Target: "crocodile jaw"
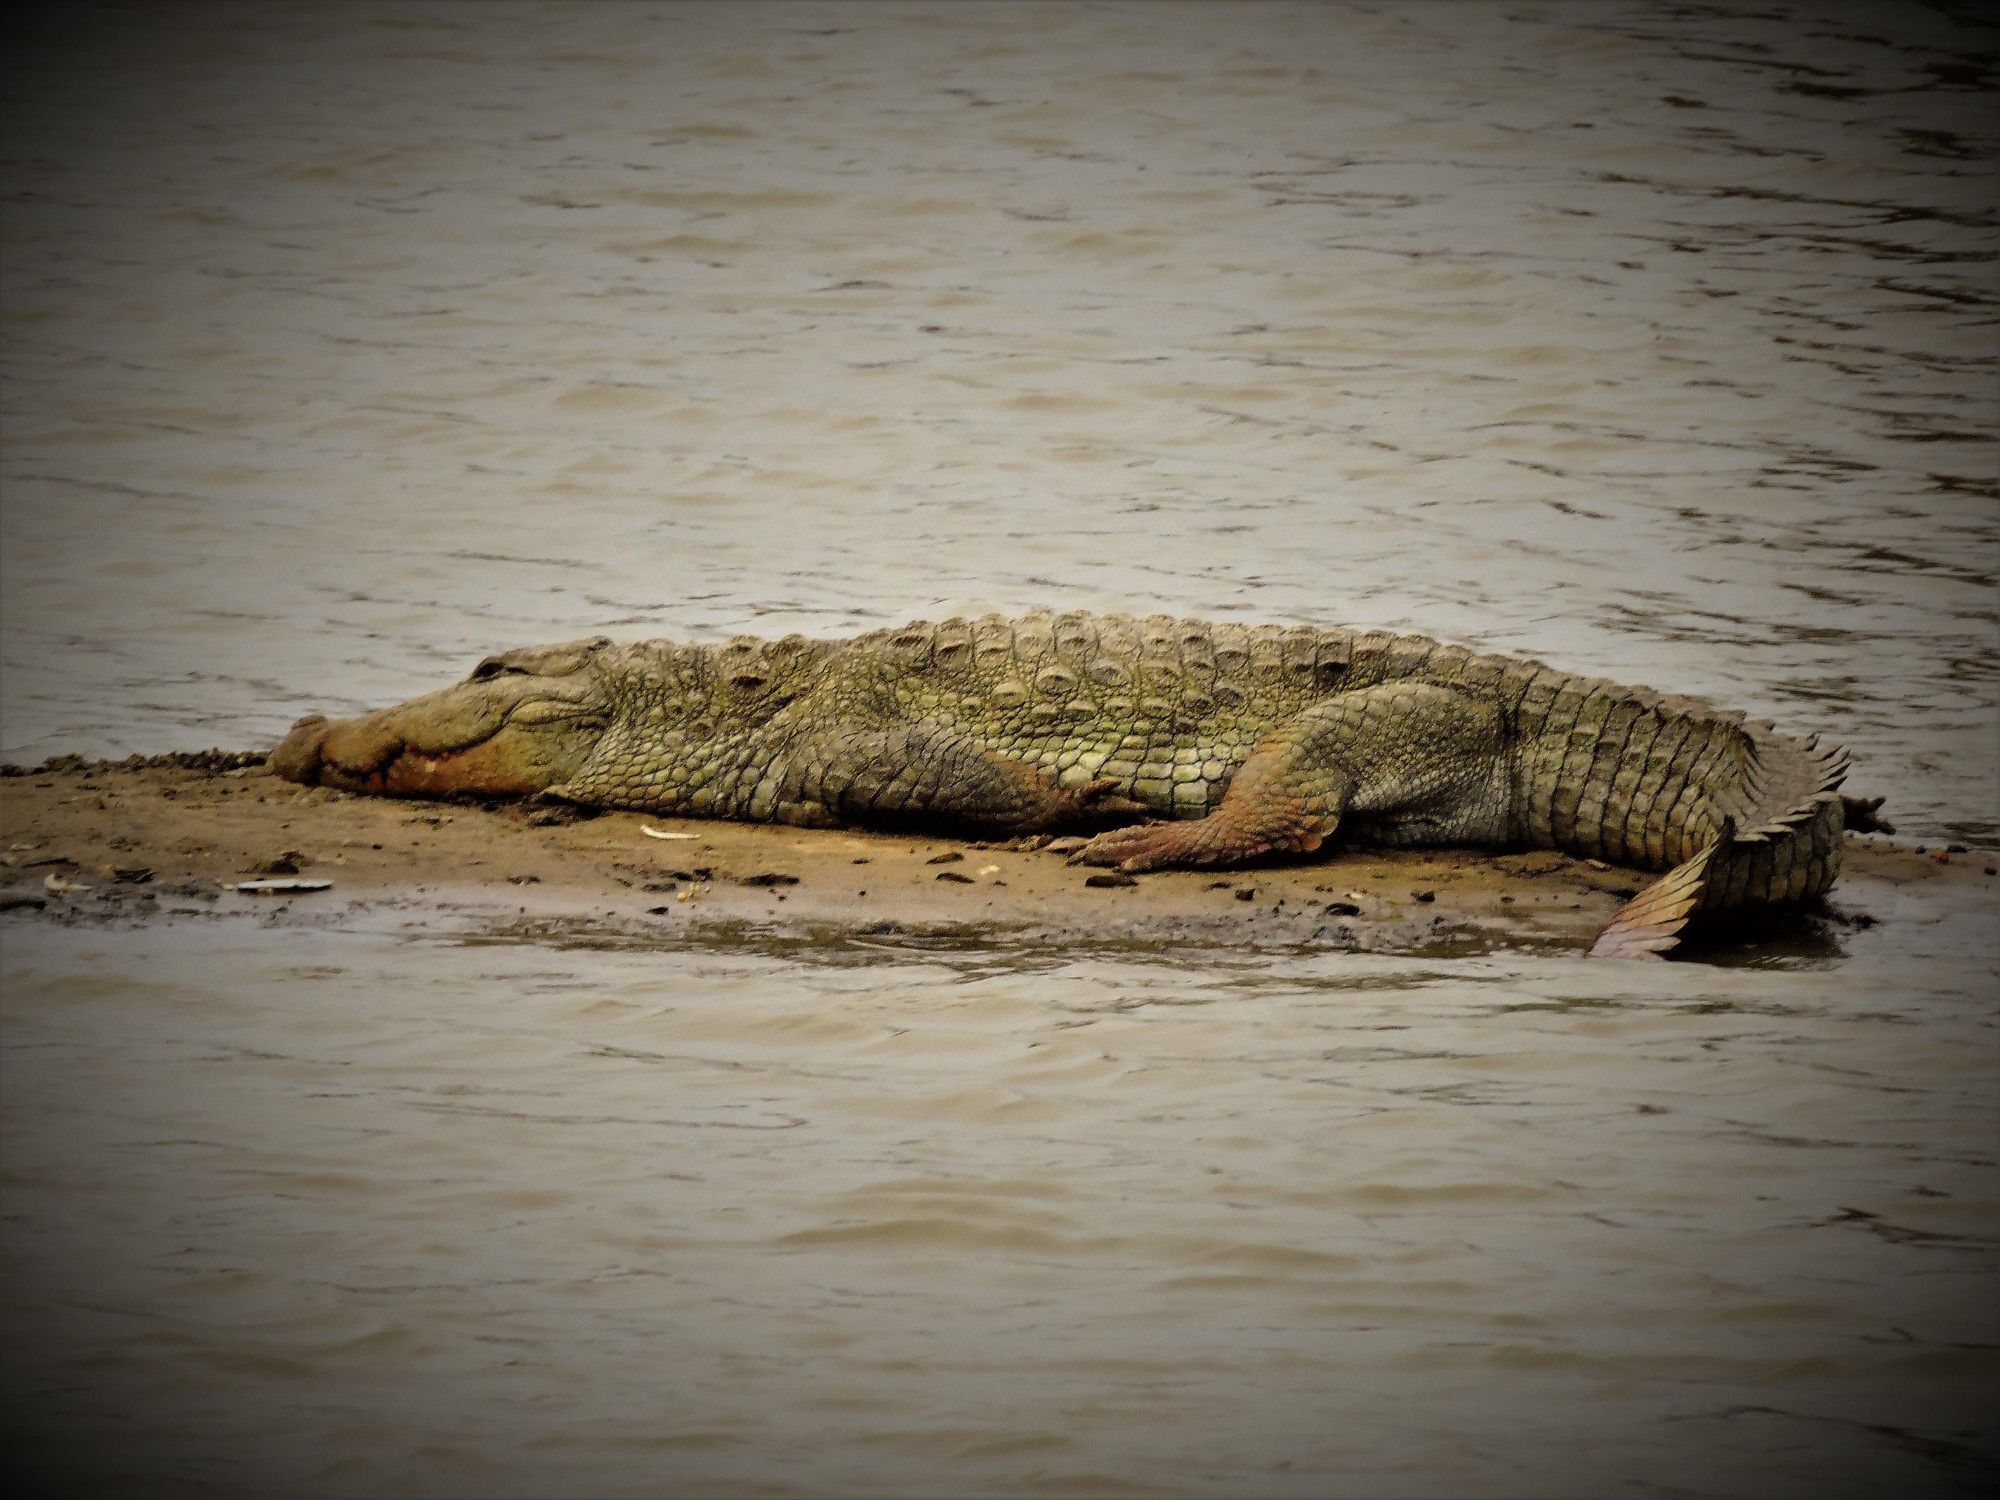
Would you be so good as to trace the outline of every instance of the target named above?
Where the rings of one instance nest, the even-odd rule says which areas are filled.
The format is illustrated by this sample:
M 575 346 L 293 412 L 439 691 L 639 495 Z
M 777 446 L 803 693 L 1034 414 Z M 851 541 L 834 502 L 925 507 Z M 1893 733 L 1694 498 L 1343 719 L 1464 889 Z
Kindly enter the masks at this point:
M 595 672 L 588 669 L 589 651 L 547 652 L 497 658 L 501 669 L 483 663 L 471 680 L 375 713 L 339 721 L 312 714 L 296 722 L 269 759 L 271 771 L 288 781 L 349 791 L 415 797 L 528 797 L 573 776 L 602 736 L 609 717 L 608 700 Z
M 396 709 L 336 722 L 314 714 L 298 721 L 270 757 L 270 768 L 282 778 L 308 786 L 319 785 L 347 791 L 411 797 L 528 797 L 568 778 L 582 763 L 597 735 L 566 737 L 582 741 L 570 750 L 561 736 L 501 731 L 475 743 L 453 748 L 428 748 L 406 736 Z

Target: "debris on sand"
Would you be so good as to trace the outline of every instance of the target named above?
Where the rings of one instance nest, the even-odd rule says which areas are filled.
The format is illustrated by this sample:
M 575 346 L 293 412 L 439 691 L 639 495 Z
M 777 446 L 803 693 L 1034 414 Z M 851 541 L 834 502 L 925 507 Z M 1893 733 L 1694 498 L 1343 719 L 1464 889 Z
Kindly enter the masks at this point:
M 856 930 L 886 914 L 917 930 L 975 928 L 1157 943 L 1178 952 L 1191 943 L 1282 944 L 1310 941 L 1373 952 L 1471 952 L 1516 945 L 1582 954 L 1633 888 L 1631 872 L 1543 854 L 1529 860 L 1452 850 L 1340 849 L 1327 859 L 1241 872 L 1076 870 L 1063 856 L 1081 840 L 1014 840 L 1004 860 L 951 836 L 714 822 L 686 834 L 629 813 L 585 817 L 566 807 L 405 802 L 324 791 L 301 803 L 239 756 L 221 752 L 138 765 L 77 761 L 30 776 L 0 778 L 0 862 L 6 862 L 8 927 L 36 920 L 70 925 L 174 919 L 234 894 L 282 908 L 286 897 L 332 892 L 278 920 L 322 923 L 389 902 L 408 919 L 459 921 L 490 908 L 602 920 L 606 899 L 641 890 L 688 920 L 673 926 L 785 923 L 813 931 Z M 1906 846 L 1859 838 L 1848 840 L 1848 899 L 1884 909 L 1920 901 L 1928 908 L 1990 906 L 1995 855 L 1982 847 L 1937 863 Z M 634 850 L 650 829 L 692 846 L 688 868 L 656 868 Z M 1794 924 L 1794 940 L 1834 946 L 1861 930 L 1806 913 Z M 663 913 L 649 913 L 646 928 L 657 939 Z

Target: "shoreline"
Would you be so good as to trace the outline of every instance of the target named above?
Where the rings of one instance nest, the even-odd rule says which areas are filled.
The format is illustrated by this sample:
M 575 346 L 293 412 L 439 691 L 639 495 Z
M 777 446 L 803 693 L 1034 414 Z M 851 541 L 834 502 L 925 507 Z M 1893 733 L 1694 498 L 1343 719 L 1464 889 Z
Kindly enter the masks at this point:
M 1652 874 L 1544 851 L 1342 849 L 1323 861 L 1231 871 L 1164 871 L 1129 878 L 1065 862 L 1066 841 L 1037 837 L 1003 841 L 694 820 L 530 804 L 478 805 L 364 797 L 278 781 L 255 752 L 207 751 L 96 762 L 69 756 L 0 774 L 0 912 L 9 920 L 126 924 L 229 913 L 303 924 L 470 930 L 502 938 L 675 943 L 745 935 L 816 940 L 985 937 L 1033 943 L 1311 949 L 1439 956 L 1515 950 L 1581 954 L 1621 902 Z M 1920 852 L 1886 838 L 1849 835 L 1840 882 L 1819 908 L 1761 916 L 1696 937 L 1687 954 L 1715 962 L 1828 961 L 1877 942 L 1881 924 L 1987 910 L 1999 885 L 1992 852 Z M 326 890 L 258 895 L 224 888 L 251 878 L 331 881 Z

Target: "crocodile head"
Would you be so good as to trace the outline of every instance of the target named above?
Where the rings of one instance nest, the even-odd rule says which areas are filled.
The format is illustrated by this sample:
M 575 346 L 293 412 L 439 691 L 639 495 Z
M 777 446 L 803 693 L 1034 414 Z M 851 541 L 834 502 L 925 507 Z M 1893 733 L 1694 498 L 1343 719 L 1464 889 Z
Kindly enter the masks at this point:
M 286 780 L 353 791 L 422 797 L 535 795 L 573 776 L 602 738 L 612 716 L 611 661 L 618 653 L 607 638 L 601 637 L 487 657 L 459 684 L 375 713 L 336 722 L 315 714 L 297 721 L 270 759 L 271 770 Z

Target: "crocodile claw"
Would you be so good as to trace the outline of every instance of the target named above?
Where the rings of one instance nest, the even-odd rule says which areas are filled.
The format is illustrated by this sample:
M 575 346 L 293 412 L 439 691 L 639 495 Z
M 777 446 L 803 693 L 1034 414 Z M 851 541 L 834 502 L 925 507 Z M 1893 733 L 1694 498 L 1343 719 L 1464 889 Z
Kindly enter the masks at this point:
M 1190 837 L 1187 823 L 1157 822 L 1117 829 L 1099 835 L 1069 856 L 1068 863 L 1113 867 L 1127 873 L 1139 873 L 1171 866 L 1206 863 L 1195 839 Z
M 1070 803 L 1063 814 L 1065 823 L 1099 827 L 1114 826 L 1153 816 L 1152 809 L 1120 793 L 1120 783 L 1113 779 L 1099 778 L 1069 793 Z

